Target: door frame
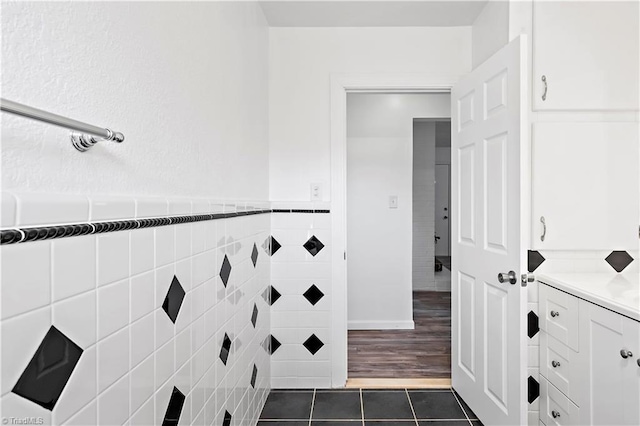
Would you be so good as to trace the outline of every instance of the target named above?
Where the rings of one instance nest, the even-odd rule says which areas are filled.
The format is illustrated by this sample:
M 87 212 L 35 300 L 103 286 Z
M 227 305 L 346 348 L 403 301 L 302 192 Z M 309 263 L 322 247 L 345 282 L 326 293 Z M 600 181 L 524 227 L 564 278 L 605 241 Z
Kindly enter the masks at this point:
M 346 256 L 347 248 L 346 181 L 347 137 L 347 93 L 361 92 L 380 93 L 450 93 L 453 86 L 464 75 L 440 74 L 408 74 L 332 73 L 331 78 L 331 206 L 330 214 L 331 218 L 332 253 L 331 258 L 332 298 L 331 385 L 334 389 L 346 386 L 348 365 L 347 338 L 347 261 Z

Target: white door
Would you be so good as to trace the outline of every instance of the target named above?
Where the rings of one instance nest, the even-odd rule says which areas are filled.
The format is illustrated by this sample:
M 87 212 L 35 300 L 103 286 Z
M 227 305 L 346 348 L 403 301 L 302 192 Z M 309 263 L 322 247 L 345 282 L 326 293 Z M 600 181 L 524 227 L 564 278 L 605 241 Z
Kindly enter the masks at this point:
M 521 286 L 520 273 L 526 271 L 526 255 L 528 230 L 524 229 L 528 223 L 529 147 L 524 109 L 527 104 L 525 42 L 522 36 L 502 49 L 460 81 L 452 90 L 452 333 L 452 385 L 485 425 L 526 425 L 527 394 L 526 389 L 526 288 Z M 499 282 L 497 274 L 514 271 L 514 282 Z
M 435 233 L 436 237 L 435 252 L 435 256 L 449 256 L 449 227 L 450 221 L 449 190 L 449 165 L 443 164 L 437 164 L 435 167 Z

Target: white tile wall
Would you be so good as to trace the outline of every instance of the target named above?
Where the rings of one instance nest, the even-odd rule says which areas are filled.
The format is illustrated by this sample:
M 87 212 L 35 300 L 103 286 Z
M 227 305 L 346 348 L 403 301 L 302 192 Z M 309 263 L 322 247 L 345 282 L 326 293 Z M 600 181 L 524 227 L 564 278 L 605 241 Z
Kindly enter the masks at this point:
M 282 246 L 271 258 L 272 266 L 271 283 L 282 295 L 271 307 L 272 334 L 282 345 L 272 354 L 272 376 L 271 383 L 273 388 L 304 388 L 315 387 L 326 388 L 331 387 L 331 271 L 330 255 L 331 251 L 330 215 L 319 213 L 273 213 L 271 219 L 272 235 Z M 325 246 L 315 257 L 310 255 L 303 245 L 314 234 Z M 302 345 L 313 333 L 325 344 L 314 356 Z M 324 297 L 317 302 L 315 306 L 303 297 L 303 293 L 314 284 L 324 293 Z
M 270 214 L 242 217 L 2 246 L 0 250 L 2 265 L 2 306 L 0 326 L 2 333 L 2 370 L 0 408 L 4 417 L 36 416 L 44 418 L 45 424 L 65 425 L 116 424 L 144 425 L 161 424 L 174 386 L 178 387 L 186 396 L 180 424 L 221 424 L 226 410 L 232 413 L 232 425 L 255 424 L 270 388 L 270 358 L 261 345 L 270 333 L 270 308 L 261 296 L 270 280 L 270 259 L 261 247 L 270 232 Z M 110 220 L 220 211 L 224 203 L 201 200 L 128 199 L 104 197 L 64 197 L 60 206 L 53 196 L 3 194 L 3 227 Z M 52 412 L 11 392 L 13 387 L 52 324 L 84 350 L 82 355 Z M 161 307 L 174 274 L 186 292 L 176 323 L 172 323 Z M 233 342 L 227 365 L 223 365 L 219 357 L 223 334 L 228 333 Z M 218 276 L 225 253 L 233 266 L 227 289 Z M 255 329 L 249 320 L 255 303 L 260 311 Z M 257 267 L 249 259 L 255 241 L 259 249 Z M 255 389 L 249 384 L 254 363 L 259 368 Z M 225 210 L 232 211 L 240 206 L 227 203 Z

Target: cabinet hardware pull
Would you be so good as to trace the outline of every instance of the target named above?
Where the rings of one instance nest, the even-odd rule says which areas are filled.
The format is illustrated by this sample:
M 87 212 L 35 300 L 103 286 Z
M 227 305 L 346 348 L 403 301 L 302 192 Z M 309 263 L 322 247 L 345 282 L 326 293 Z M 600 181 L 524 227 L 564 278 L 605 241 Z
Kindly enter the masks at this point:
M 638 366 L 640 367 L 640 358 L 638 358 L 637 361 Z
M 633 356 L 633 354 L 632 352 L 628 350 L 622 349 L 621 351 L 620 349 L 620 354 L 623 359 L 626 359 Z
M 542 100 L 545 101 L 546 101 L 546 97 L 548 88 L 546 76 L 544 74 L 541 79 L 544 84 L 544 92 L 542 96 Z
M 561 416 L 560 412 L 559 412 L 555 410 L 553 410 L 552 413 L 551 412 L 553 418 L 557 418 Z
M 545 240 L 547 228 L 546 230 L 546 221 L 544 216 L 541 216 L 540 219 L 541 224 L 542 222 L 543 229 L 541 237 L 540 235 L 540 240 L 543 241 Z
M 556 316 L 557 318 L 560 314 L 559 312 L 555 311 L 552 310 L 550 313 L 551 316 L 555 318 Z
M 553 368 L 556 368 L 560 366 L 561 365 L 560 362 L 553 360 L 551 364 L 552 364 Z

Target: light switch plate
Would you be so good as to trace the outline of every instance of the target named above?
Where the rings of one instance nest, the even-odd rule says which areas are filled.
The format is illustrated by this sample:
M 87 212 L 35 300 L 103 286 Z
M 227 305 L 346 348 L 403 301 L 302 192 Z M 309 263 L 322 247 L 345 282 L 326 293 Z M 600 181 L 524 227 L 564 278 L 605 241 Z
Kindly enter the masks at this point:
M 392 209 L 397 209 L 398 207 L 398 196 L 392 195 L 393 196 L 389 196 L 389 208 Z
M 310 197 L 311 201 L 321 201 L 322 199 L 322 184 L 320 183 L 312 183 L 310 187 Z

